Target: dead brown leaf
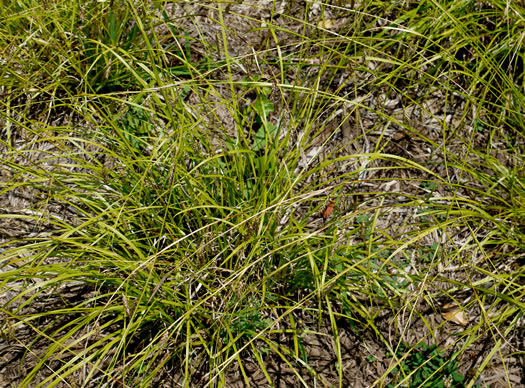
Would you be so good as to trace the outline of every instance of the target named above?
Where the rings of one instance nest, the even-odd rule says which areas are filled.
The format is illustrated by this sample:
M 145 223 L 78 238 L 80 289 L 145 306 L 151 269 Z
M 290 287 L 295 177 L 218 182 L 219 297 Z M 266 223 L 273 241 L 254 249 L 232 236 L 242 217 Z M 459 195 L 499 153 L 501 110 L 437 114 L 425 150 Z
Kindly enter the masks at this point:
M 469 321 L 468 318 L 463 309 L 461 309 L 458 305 L 449 303 L 442 306 L 442 312 L 441 314 L 443 319 L 464 327 L 468 325 Z

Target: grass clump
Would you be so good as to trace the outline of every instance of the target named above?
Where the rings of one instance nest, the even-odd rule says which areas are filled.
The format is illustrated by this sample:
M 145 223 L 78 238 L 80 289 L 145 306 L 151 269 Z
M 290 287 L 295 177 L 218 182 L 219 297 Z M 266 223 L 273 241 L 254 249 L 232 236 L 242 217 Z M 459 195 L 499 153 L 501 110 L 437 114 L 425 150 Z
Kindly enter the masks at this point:
M 89 2 L 13 2 L 1 10 L 1 108 L 0 242 L 1 340 L 10 348 L 3 366 L 11 384 L 22 386 L 227 386 L 236 380 L 245 385 L 349 386 L 358 380 L 369 386 L 473 386 L 496 375 L 508 384 L 520 377 L 516 369 L 523 354 L 516 333 L 523 329 L 523 210 L 525 183 L 523 176 L 523 52 L 520 35 L 523 10 L 519 4 L 428 1 L 345 4 L 322 2 L 265 6 L 219 3 L 171 4 L 157 1 Z M 349 366 L 356 359 L 380 364 L 384 374 L 365 373 Z M 456 324 L 440 311 L 448 303 L 469 318 Z M 443 346 L 456 349 L 450 358 L 442 354 Z M 406 343 L 434 343 L 413 347 Z

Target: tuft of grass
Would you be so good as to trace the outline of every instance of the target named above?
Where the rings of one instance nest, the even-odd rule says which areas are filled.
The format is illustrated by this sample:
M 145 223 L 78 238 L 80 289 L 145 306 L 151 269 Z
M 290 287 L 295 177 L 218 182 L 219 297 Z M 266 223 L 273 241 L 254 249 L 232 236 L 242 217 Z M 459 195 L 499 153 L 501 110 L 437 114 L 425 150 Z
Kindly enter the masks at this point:
M 522 356 L 524 349 L 516 349 L 515 333 L 523 328 L 523 268 L 525 184 L 523 169 L 523 8 L 519 3 L 456 1 L 367 2 L 347 4 L 291 2 L 283 9 L 250 4 L 253 14 L 268 12 L 263 23 L 240 5 L 219 3 L 172 4 L 144 0 L 77 3 L 69 0 L 29 1 L 7 3 L 0 11 L 0 94 L 0 117 L 4 128 L 0 138 L 0 335 L 15 355 L 7 365 L 17 386 L 107 386 L 146 387 L 165 382 L 187 386 L 226 386 L 235 374 L 247 385 L 276 384 L 275 363 L 289 370 L 295 385 L 349 386 L 353 378 L 345 368 L 348 350 L 344 338 L 352 334 L 363 348 L 369 340 L 396 359 L 383 376 L 364 376 L 370 386 L 400 385 L 421 386 L 472 386 L 496 360 L 505 368 L 505 382 L 513 382 L 507 356 Z M 327 339 L 335 371 L 328 378 L 312 360 L 312 337 Z M 439 317 L 439 307 L 451 300 L 472 318 L 468 326 L 457 328 Z M 420 343 L 453 343 L 454 355 L 446 358 L 437 346 L 406 346 L 408 334 Z M 471 367 L 464 359 L 486 343 L 492 344 Z M 380 352 L 368 356 L 369 362 L 386 362 Z M 254 382 L 254 367 L 264 382 Z M 477 372 L 463 380 L 467 367 Z

